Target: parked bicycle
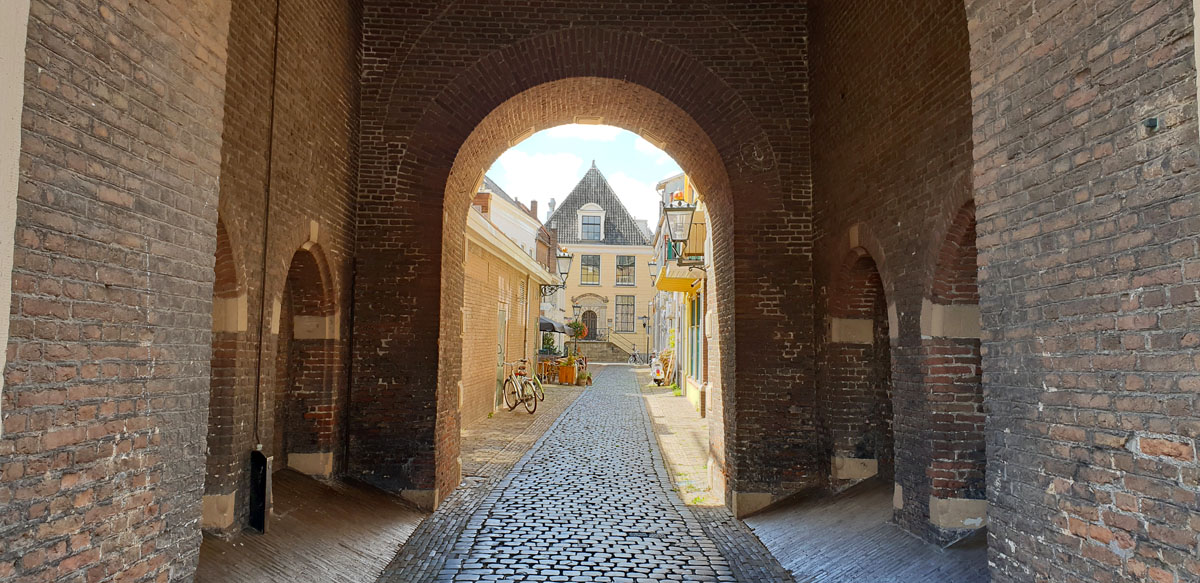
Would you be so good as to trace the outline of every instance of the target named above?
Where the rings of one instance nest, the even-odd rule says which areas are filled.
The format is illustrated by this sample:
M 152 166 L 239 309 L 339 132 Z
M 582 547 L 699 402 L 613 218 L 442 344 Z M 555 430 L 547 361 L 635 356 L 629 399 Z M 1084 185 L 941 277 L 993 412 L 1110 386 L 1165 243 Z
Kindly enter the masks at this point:
M 535 373 L 527 376 L 526 382 L 536 396 L 539 401 L 544 401 L 545 397 L 545 392 L 542 383 L 541 375 Z M 524 365 L 528 365 L 528 359 L 521 359 L 519 362 Z
M 520 361 L 512 363 L 503 363 L 510 372 L 506 376 L 502 391 L 504 402 L 510 411 L 515 409 L 519 404 L 523 404 L 526 409 L 530 414 L 534 413 L 537 407 L 538 399 L 528 380 L 528 374 L 525 358 Z

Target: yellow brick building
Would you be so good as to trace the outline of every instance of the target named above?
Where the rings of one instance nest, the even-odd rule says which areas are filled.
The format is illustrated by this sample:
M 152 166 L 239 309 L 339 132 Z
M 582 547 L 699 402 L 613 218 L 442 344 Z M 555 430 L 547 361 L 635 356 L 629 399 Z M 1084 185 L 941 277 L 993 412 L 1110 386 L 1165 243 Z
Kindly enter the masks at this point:
M 533 363 L 542 336 L 538 329 L 540 284 L 548 284 L 557 279 L 513 240 L 502 232 L 478 211 L 473 209 L 468 216 L 463 303 L 463 320 L 461 408 L 463 425 L 469 426 L 485 418 L 500 406 L 501 400 L 499 389 L 503 372 L 502 363 L 527 358 Z
M 547 227 L 556 230 L 559 244 L 575 256 L 565 287 L 551 302 L 570 320 L 578 319 L 588 326 L 589 334 L 583 346 L 585 354 L 600 360 L 621 361 L 635 351 L 645 353 L 648 345 L 647 313 L 655 291 L 647 268 L 653 253 L 648 227 L 633 218 L 619 200 L 608 181 L 594 164 L 546 222 Z

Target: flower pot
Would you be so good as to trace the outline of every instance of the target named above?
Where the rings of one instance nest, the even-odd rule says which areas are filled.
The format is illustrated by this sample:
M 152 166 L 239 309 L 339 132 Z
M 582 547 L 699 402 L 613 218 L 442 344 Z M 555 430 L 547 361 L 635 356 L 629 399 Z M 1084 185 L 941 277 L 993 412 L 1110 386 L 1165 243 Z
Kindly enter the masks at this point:
M 574 365 L 559 365 L 559 383 L 568 385 L 575 384 L 576 380 L 576 371 Z

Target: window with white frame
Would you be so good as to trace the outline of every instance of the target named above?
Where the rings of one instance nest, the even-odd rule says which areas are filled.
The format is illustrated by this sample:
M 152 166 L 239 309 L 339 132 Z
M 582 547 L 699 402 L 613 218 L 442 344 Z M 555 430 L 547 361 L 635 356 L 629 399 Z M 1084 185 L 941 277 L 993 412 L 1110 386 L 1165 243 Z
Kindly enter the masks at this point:
M 600 285 L 600 255 L 582 255 L 581 259 L 580 285 Z
M 601 217 L 585 215 L 581 220 L 581 238 L 585 240 L 593 240 L 597 241 L 602 240 L 602 230 Z
M 580 240 L 601 241 L 604 237 L 604 232 L 605 212 L 603 208 L 595 203 L 587 203 L 581 207 L 577 212 Z
M 616 285 L 621 286 L 635 286 L 635 274 L 636 256 L 618 255 L 616 259 Z
M 634 332 L 634 314 L 635 296 L 629 295 L 617 295 L 616 300 L 615 325 L 617 332 Z

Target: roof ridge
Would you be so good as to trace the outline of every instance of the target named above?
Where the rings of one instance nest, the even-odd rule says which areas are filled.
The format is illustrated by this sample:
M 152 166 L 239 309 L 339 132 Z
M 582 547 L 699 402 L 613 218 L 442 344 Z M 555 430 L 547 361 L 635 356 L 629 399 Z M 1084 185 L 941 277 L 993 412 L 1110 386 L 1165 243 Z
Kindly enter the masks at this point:
M 562 242 L 582 242 L 577 234 L 578 227 L 564 214 L 572 210 L 577 211 L 586 203 L 595 203 L 602 207 L 611 215 L 600 241 L 587 241 L 611 245 L 649 245 L 650 241 L 628 209 L 623 203 L 605 174 L 594 163 L 577 182 L 553 213 L 548 218 L 544 225 L 559 229 L 559 237 Z
M 637 223 L 636 220 L 621 201 L 615 190 L 608 181 L 606 176 L 596 168 L 593 162 L 593 169 L 596 169 L 597 173 L 603 181 L 605 185 L 612 194 L 620 210 L 624 212 L 626 217 L 637 227 Z M 638 228 L 638 233 L 642 237 L 644 244 L 649 244 L 640 228 Z

